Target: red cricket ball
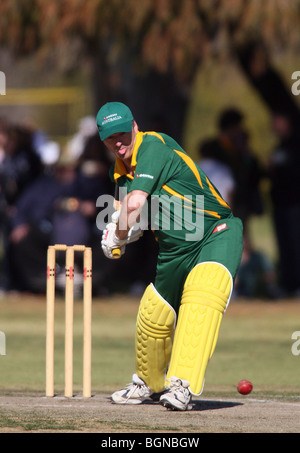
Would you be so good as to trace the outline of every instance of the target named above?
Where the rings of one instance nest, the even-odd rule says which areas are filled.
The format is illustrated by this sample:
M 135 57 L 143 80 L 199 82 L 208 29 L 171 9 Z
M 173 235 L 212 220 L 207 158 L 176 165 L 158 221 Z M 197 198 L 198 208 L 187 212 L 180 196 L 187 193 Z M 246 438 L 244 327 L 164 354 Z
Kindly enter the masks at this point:
M 237 385 L 237 389 L 240 394 L 245 395 L 249 394 L 252 391 L 253 387 L 252 383 L 249 381 L 244 379 L 244 380 L 239 381 Z

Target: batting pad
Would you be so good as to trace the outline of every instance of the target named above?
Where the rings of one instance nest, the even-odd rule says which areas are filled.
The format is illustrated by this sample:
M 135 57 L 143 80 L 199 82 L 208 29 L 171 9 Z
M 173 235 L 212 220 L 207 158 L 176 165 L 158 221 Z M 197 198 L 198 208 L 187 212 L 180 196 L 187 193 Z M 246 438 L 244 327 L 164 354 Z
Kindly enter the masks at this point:
M 205 374 L 208 362 L 214 351 L 218 337 L 220 325 L 222 318 L 230 299 L 233 283 L 231 273 L 222 265 L 215 262 L 206 262 L 197 265 L 189 274 L 185 283 L 178 318 L 178 322 L 175 333 L 174 342 L 170 364 L 166 379 L 170 379 L 173 375 L 181 379 L 189 380 L 190 384 L 189 388 L 192 394 L 197 395 L 201 394 L 203 387 Z
M 140 303 L 137 320 L 135 346 L 136 352 L 136 373 L 149 387 L 154 392 L 158 392 L 163 391 L 166 369 L 169 362 L 172 348 L 173 339 L 173 335 L 176 319 L 176 314 L 174 310 L 160 295 L 151 283 L 146 289 Z

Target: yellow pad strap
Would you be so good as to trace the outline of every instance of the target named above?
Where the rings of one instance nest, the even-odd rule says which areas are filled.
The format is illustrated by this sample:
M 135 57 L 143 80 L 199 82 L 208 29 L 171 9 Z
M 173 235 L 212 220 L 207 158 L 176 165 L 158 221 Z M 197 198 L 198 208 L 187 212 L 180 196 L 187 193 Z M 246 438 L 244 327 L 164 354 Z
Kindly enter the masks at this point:
M 232 278 L 230 273 L 223 265 L 213 262 L 206 262 L 198 265 L 191 271 L 185 282 L 175 335 L 173 348 L 170 365 L 167 375 L 167 380 L 173 376 L 190 381 L 190 390 L 193 394 L 197 395 L 201 394 L 203 387 L 205 374 L 208 362 L 212 355 L 215 348 L 218 336 L 221 320 L 229 302 L 232 290 Z
M 165 377 L 166 368 L 169 362 L 172 349 L 173 335 L 176 319 L 176 315 L 174 310 L 160 295 L 151 283 L 146 289 L 140 303 L 137 319 L 135 347 L 136 349 L 136 373 L 149 387 L 154 392 L 159 392 L 163 390 Z

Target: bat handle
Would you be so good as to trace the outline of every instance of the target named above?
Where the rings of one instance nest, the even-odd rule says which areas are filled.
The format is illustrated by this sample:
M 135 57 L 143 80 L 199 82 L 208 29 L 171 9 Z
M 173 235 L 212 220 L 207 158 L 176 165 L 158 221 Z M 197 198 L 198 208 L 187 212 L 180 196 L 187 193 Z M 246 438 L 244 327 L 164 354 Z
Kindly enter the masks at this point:
M 119 248 L 114 248 L 112 251 L 112 256 L 116 259 L 120 258 L 121 256 L 121 249 Z

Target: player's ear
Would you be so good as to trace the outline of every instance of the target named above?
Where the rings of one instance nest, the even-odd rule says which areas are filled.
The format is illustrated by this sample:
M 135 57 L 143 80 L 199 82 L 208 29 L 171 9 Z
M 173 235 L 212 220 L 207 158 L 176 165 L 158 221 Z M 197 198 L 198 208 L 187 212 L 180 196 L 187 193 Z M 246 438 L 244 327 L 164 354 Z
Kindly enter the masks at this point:
M 136 134 L 138 131 L 138 126 L 135 120 L 133 120 L 132 124 L 133 122 L 133 129 Z

